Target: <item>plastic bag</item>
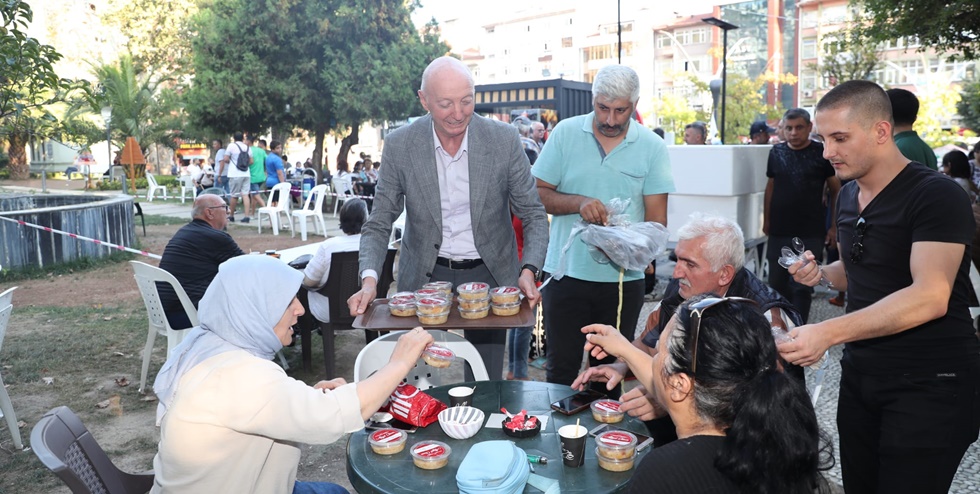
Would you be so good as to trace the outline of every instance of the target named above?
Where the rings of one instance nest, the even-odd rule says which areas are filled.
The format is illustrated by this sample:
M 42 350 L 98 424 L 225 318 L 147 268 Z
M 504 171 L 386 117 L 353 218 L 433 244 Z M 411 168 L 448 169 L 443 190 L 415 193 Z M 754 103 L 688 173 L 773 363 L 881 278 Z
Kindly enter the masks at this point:
M 615 198 L 604 204 L 608 214 L 608 225 L 595 225 L 579 220 L 573 228 L 568 240 L 562 250 L 558 268 L 552 277 L 559 281 L 566 271 L 566 252 L 578 236 L 586 244 L 590 254 L 595 261 L 601 264 L 611 263 L 626 270 L 642 271 L 658 256 L 664 252 L 669 236 L 668 230 L 661 224 L 653 222 L 632 223 L 625 212 L 630 203 L 628 199 Z

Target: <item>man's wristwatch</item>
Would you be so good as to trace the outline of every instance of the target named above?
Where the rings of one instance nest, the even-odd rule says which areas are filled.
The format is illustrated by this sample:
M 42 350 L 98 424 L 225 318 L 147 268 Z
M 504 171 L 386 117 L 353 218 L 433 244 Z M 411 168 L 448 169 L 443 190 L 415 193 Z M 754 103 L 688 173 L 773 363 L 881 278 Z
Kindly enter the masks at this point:
M 533 275 L 536 282 L 542 281 L 542 277 L 543 273 L 536 267 L 530 264 L 524 264 L 521 268 L 521 272 L 526 269 L 530 271 Z

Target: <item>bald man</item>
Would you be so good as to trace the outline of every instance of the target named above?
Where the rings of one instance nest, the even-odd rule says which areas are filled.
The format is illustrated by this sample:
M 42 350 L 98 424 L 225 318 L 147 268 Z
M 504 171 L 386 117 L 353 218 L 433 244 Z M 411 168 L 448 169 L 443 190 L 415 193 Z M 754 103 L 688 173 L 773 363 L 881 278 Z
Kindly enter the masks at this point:
M 165 248 L 159 266 L 171 274 L 177 279 L 195 307 L 218 272 L 218 267 L 222 262 L 244 253 L 230 235 L 224 231 L 228 222 L 228 206 L 220 196 L 212 194 L 202 194 L 195 199 L 192 211 L 192 221 L 178 230 Z M 160 283 L 158 287 L 163 307 L 172 328 L 177 329 L 189 328 L 191 324 L 176 295 L 168 284 Z
M 456 285 L 477 280 L 495 286 L 518 286 L 533 307 L 540 298 L 535 282 L 540 275 L 548 243 L 548 221 L 530 173 L 530 166 L 515 127 L 474 114 L 474 82 L 468 68 L 456 58 L 442 57 L 433 61 L 424 71 L 418 97 L 429 114 L 387 135 L 382 157 L 385 169 L 378 180 L 373 211 L 363 228 L 360 250 L 361 289 L 347 301 L 352 315 L 363 314 L 376 295 L 386 296 L 388 287 L 377 287 L 378 273 L 382 271 L 393 221 L 405 210 L 407 217 L 398 269 L 398 291 L 412 291 L 431 281 L 449 281 Z M 505 330 L 466 330 L 463 335 L 477 347 L 492 380 L 502 378 Z M 522 220 L 524 237 L 523 260 L 519 262 L 510 211 Z M 473 379 L 469 369 L 465 370 L 467 380 Z

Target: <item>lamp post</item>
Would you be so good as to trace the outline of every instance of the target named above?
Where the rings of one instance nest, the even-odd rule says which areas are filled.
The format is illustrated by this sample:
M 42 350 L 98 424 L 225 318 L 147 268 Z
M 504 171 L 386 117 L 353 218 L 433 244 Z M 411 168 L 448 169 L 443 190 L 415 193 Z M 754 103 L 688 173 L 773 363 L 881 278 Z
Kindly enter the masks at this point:
M 107 152 L 108 150 L 107 158 L 109 162 L 109 168 L 110 178 L 113 174 L 112 167 L 114 166 L 112 161 L 111 146 L 111 130 L 112 110 L 111 106 L 107 105 L 102 107 L 100 112 L 105 122 L 107 138 Z M 123 194 L 127 194 L 126 189 L 126 178 L 124 172 L 122 179 L 122 188 Z
M 722 68 L 721 108 L 720 140 L 723 145 L 725 142 L 725 125 L 727 82 L 727 35 L 729 30 L 737 29 L 739 27 L 714 17 L 702 18 L 702 22 L 721 28 L 723 31 L 723 45 Z

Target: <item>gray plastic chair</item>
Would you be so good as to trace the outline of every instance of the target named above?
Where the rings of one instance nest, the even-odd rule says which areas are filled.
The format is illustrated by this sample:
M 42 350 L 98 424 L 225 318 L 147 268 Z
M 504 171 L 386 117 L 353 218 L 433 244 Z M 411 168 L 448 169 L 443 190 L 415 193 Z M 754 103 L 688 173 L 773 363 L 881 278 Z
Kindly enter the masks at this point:
M 0 411 L 1 411 L 10 431 L 16 449 L 20 450 L 24 448 L 16 416 L 8 393 L 2 379 L 2 375 L 0 375 Z M 10 316 L 13 307 L 9 303 L 9 296 L 7 296 L 8 304 L 0 310 L 0 349 L 2 345 L 4 339 Z M 12 289 L 0 295 L 0 301 L 13 290 Z
M 33 428 L 31 436 L 31 445 L 34 452 L 44 465 L 59 477 L 74 493 L 141 494 L 148 492 L 153 485 L 154 473 L 150 471 L 137 474 L 132 474 L 121 471 L 115 466 L 74 412 L 65 405 L 48 411 Z

